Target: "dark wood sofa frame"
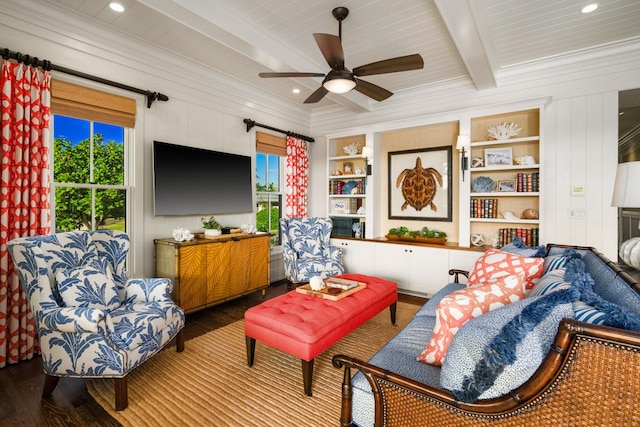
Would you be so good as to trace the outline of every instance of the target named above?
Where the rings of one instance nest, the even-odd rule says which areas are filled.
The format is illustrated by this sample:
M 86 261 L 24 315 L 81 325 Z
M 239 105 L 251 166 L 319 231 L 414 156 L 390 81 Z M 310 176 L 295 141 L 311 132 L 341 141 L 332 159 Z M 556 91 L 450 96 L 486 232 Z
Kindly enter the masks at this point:
M 344 355 L 334 355 L 333 366 L 344 369 L 340 426 L 352 426 L 352 369 L 361 371 L 372 387 L 375 407 L 375 426 L 426 426 L 430 427 L 511 426 L 559 427 L 564 426 L 640 426 L 640 333 L 586 323 L 564 318 L 548 355 L 531 379 L 508 395 L 467 404 L 457 401 L 451 393 L 412 380 L 363 361 Z M 549 244 L 548 250 L 551 246 L 591 250 L 636 291 L 640 294 L 640 284 L 594 248 Z M 458 282 L 458 275 L 467 273 L 460 270 L 450 270 Z

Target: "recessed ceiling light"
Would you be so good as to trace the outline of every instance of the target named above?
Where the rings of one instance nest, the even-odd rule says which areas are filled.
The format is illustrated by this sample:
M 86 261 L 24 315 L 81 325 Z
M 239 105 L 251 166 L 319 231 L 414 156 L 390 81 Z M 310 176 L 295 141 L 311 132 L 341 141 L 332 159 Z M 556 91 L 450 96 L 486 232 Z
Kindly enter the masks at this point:
M 115 2 L 110 2 L 109 5 L 112 10 L 118 12 L 122 12 L 125 10 L 123 5 L 121 3 Z
M 584 14 L 590 13 L 598 9 L 599 5 L 598 3 L 594 3 L 584 6 L 581 10 L 581 12 Z
M 300 89 L 296 88 L 295 88 L 291 91 L 295 94 L 299 94 L 300 93 Z

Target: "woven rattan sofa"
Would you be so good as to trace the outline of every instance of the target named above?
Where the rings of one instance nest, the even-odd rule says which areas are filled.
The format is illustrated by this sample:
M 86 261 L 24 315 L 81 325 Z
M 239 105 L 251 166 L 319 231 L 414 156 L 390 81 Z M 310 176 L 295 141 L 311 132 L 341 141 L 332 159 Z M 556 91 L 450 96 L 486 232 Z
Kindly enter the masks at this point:
M 524 384 L 501 396 L 464 403 L 439 384 L 440 368 L 415 361 L 417 348 L 412 340 L 429 340 L 427 328 L 434 326 L 417 316 L 368 362 L 343 355 L 333 356 L 334 367 L 345 369 L 342 390 L 341 426 L 426 426 L 430 427 L 493 426 L 533 426 L 537 427 L 582 426 L 640 426 L 640 333 L 619 328 L 586 323 L 568 317 L 561 320 L 554 340 L 538 369 Z M 572 248 L 583 258 L 586 271 L 594 277 L 593 290 L 605 299 L 622 305 L 633 314 L 640 315 L 640 284 L 594 248 L 549 244 L 547 248 L 547 258 Z M 462 287 L 458 282 L 458 275 L 467 273 L 459 270 L 450 270 L 455 279 L 421 308 L 421 312 L 433 312 L 444 295 Z

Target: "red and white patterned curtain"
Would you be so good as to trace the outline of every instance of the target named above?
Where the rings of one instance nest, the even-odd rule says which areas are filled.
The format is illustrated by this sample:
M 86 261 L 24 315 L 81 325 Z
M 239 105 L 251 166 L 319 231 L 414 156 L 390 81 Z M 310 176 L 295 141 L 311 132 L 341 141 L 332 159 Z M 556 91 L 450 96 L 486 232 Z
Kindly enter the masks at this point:
M 50 233 L 50 185 L 48 144 L 50 116 L 50 73 L 31 66 L 3 60 L 0 83 L 1 97 L 1 146 L 0 179 L 1 183 L 0 202 L 0 367 L 23 360 L 31 359 L 39 350 L 38 340 L 33 317 L 29 308 L 25 293 L 21 286 L 7 250 L 7 242 L 15 238 L 36 235 L 44 235 Z
M 286 190 L 285 213 L 287 217 L 307 217 L 308 188 L 308 175 L 309 163 L 307 142 L 301 139 L 288 136 L 287 141 L 286 176 Z

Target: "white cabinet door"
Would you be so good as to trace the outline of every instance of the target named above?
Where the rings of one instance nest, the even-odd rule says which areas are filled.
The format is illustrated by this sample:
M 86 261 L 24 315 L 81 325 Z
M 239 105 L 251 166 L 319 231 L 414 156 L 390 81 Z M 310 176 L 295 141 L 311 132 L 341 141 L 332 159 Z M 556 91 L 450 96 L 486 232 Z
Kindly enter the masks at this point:
M 375 268 L 375 260 L 376 242 L 363 241 L 344 239 L 331 239 L 331 244 L 343 250 L 343 255 L 342 262 L 346 273 L 355 273 L 375 276 L 376 273 Z
M 409 285 L 409 276 L 410 272 L 409 265 L 413 247 L 408 245 L 379 243 L 376 249 L 375 258 L 375 266 L 376 276 L 388 280 L 396 282 L 399 289 L 407 289 Z
M 411 293 L 416 293 L 420 295 L 426 294 L 430 297 L 432 296 L 449 282 L 448 275 L 448 254 L 449 250 L 430 247 L 413 247 L 410 266 L 410 281 L 408 289 Z
M 376 266 L 377 276 L 397 282 L 400 292 L 422 296 L 431 296 L 448 283 L 448 250 L 436 248 L 397 244 L 379 244 L 376 253 Z

